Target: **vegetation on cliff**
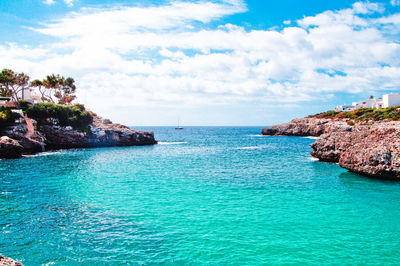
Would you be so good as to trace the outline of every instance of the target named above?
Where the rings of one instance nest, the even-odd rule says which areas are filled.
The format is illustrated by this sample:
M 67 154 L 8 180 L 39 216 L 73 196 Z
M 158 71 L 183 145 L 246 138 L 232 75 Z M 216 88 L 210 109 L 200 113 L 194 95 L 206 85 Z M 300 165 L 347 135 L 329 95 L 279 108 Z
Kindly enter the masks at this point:
M 48 75 L 44 80 L 35 80 L 31 82 L 28 74 L 15 72 L 9 69 L 3 69 L 0 73 L 0 96 L 10 98 L 13 104 L 0 108 L 0 129 L 13 125 L 20 115 L 11 111 L 14 109 L 20 109 L 31 118 L 37 120 L 39 126 L 46 125 L 71 126 L 74 129 L 88 132 L 89 126 L 93 119 L 91 115 L 86 111 L 83 105 L 78 104 L 72 105 L 72 101 L 76 98 L 75 94 L 76 88 L 74 79 L 70 77 L 66 78 L 57 74 Z M 36 91 L 38 96 L 27 101 L 26 96 L 27 91 L 30 95 Z M 34 105 L 33 102 L 42 101 Z
M 19 107 L 19 100 L 24 100 L 24 92 L 28 90 L 37 91 L 40 95 L 40 100 L 43 102 L 48 102 L 69 105 L 76 99 L 75 91 L 76 93 L 76 88 L 74 79 L 70 77 L 66 78 L 57 74 L 47 75 L 45 79 L 41 80 L 36 79 L 29 83 L 31 77 L 23 72 L 19 73 L 9 69 L 3 69 L 0 73 L 0 96 L 6 97 L 10 97 L 15 104 Z
M 0 130 L 6 127 L 14 124 L 15 120 L 19 118 L 20 116 L 17 114 L 11 111 L 11 108 L 7 107 L 0 106 Z
M 329 111 L 309 116 L 310 117 L 320 118 L 341 119 L 349 119 L 355 121 L 353 122 L 375 121 L 389 120 L 394 121 L 400 121 L 400 106 L 395 106 L 397 107 L 392 107 L 379 109 L 375 108 L 363 108 L 349 112 L 341 111 L 343 112 L 337 111 Z
M 87 112 L 82 104 L 68 105 L 64 105 L 49 103 L 39 103 L 29 107 L 26 111 L 28 117 L 35 119 L 38 123 L 39 126 L 56 124 L 63 127 L 70 126 L 75 129 L 81 131 L 87 131 L 89 125 L 93 122 L 93 117 Z

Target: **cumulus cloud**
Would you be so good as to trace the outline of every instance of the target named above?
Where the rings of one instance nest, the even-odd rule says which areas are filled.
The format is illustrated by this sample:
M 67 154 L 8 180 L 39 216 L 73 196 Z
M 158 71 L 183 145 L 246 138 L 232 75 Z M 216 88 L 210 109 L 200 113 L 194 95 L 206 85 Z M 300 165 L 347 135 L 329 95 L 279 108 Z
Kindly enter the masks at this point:
M 64 0 L 64 3 L 68 6 L 72 7 L 74 5 L 74 1 L 76 0 Z
M 63 0 L 63 1 L 67 6 L 72 7 L 74 4 L 75 0 Z M 54 0 L 44 0 L 43 3 L 47 5 L 52 5 L 56 3 L 56 1 Z
M 84 9 L 32 30 L 53 38 L 57 41 L 36 47 L 30 47 L 11 44 L 0 46 L 0 56 L 5 66 L 40 76 L 49 71 L 71 75 L 78 81 L 80 100 L 92 106 L 156 106 L 220 104 L 230 104 L 240 102 L 255 102 L 263 104 L 278 103 L 288 104 L 303 101 L 307 101 L 328 97 L 337 92 L 354 93 L 398 88 L 400 84 L 400 47 L 397 36 L 388 33 L 387 26 L 398 22 L 399 15 L 383 16 L 384 9 L 382 5 L 368 2 L 357 2 L 350 8 L 337 11 L 328 11 L 312 16 L 308 16 L 296 22 L 286 22 L 281 30 L 246 30 L 238 25 L 226 24 L 213 28 L 204 26 L 223 17 L 247 11 L 245 3 L 238 0 L 229 1 L 173 2 L 163 6 L 135 7 L 123 7 L 103 9 Z
M 400 0 L 391 0 L 390 2 L 392 6 L 399 6 L 400 4 Z
M 51 5 L 56 3 L 55 0 L 44 0 L 43 3 L 47 5 Z

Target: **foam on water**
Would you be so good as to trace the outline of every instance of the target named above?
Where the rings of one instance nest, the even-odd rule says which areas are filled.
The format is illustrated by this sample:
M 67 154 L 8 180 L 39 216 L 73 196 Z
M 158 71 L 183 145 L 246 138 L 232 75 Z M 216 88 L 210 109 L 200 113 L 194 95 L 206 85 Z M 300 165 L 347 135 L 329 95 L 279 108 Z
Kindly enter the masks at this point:
M 158 142 L 159 145 L 175 145 L 186 144 L 189 142 Z
M 67 151 L 63 151 L 57 150 L 59 151 L 53 151 L 41 152 L 36 154 L 28 155 L 23 155 L 24 158 L 35 157 L 49 156 L 57 154 L 62 154 L 60 153 L 65 152 Z
M 310 139 L 315 140 L 319 137 L 311 136 L 306 136 L 302 138 Z

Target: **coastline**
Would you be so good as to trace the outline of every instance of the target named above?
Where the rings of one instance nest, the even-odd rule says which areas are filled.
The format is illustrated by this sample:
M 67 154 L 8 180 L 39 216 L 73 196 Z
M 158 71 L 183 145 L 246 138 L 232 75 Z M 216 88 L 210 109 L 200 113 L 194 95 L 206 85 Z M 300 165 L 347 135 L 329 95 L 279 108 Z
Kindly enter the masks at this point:
M 400 132 L 400 122 L 396 121 L 374 121 L 362 122 L 354 124 L 347 119 L 320 118 L 312 117 L 306 117 L 291 120 L 291 122 L 267 127 L 262 130 L 262 135 L 277 136 L 281 135 L 288 136 L 309 136 L 316 137 L 315 142 L 310 145 L 313 149 L 311 155 L 321 161 L 336 163 L 340 166 L 352 172 L 371 177 L 383 179 L 400 180 L 400 142 L 398 139 Z
M 10 258 L 5 257 L 0 254 L 0 266 L 23 266 L 23 264 L 14 260 Z
M 89 131 L 85 132 L 74 129 L 70 126 L 62 127 L 56 124 L 44 125 L 39 126 L 34 119 L 29 119 L 33 125 L 33 129 L 29 129 L 28 123 L 24 124 L 19 124 L 6 128 L 0 137 L 0 158 L 5 159 L 16 159 L 43 152 L 68 149 L 122 146 L 140 146 L 157 144 L 153 131 L 137 131 L 123 125 L 113 123 L 109 120 L 101 117 L 92 112 L 89 112 L 93 120 L 89 126 Z

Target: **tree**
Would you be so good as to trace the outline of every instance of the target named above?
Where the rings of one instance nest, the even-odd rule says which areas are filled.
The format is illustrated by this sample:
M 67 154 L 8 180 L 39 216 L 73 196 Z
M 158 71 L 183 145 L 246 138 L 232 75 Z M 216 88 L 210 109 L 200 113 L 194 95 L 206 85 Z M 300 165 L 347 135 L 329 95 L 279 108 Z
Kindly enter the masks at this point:
M 41 96 L 41 101 L 46 102 L 50 102 L 54 103 L 54 101 L 51 94 L 52 92 L 51 88 L 47 88 L 46 80 L 40 81 L 42 80 L 35 80 L 31 82 L 31 87 L 33 87 L 37 88 Z
M 75 83 L 74 79 L 70 77 L 66 78 L 66 80 L 63 76 L 59 81 L 59 87 L 55 92 L 54 96 L 58 99 L 58 103 L 61 104 L 71 105 L 71 103 L 76 97 L 75 93 L 76 89 Z
M 70 77 L 66 78 L 62 76 L 53 74 L 48 76 L 42 81 L 38 80 L 34 80 L 31 84 L 31 86 L 38 88 L 41 95 L 41 101 L 55 103 L 55 98 L 57 99 L 59 104 L 71 105 L 71 103 L 76 97 L 75 93 L 76 89 L 75 83 L 74 79 Z
M 3 69 L 0 73 L 0 92 L 2 96 L 6 96 L 11 97 L 14 102 L 18 104 L 18 101 L 20 97 L 21 94 L 21 98 L 24 99 L 24 91 L 29 88 L 29 81 L 30 77 L 22 72 L 20 73 L 15 72 L 9 69 Z

